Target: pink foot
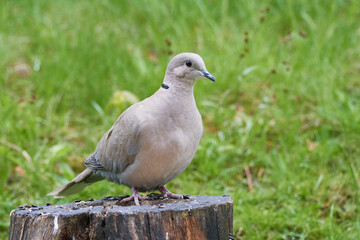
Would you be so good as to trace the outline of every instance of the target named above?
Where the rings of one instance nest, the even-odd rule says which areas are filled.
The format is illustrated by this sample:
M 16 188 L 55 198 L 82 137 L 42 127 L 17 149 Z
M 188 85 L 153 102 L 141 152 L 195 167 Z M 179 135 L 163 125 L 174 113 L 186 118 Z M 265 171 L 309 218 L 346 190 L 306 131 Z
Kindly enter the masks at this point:
M 135 205 L 139 206 L 140 204 L 139 205 L 139 200 L 149 200 L 150 198 L 146 196 L 144 196 L 146 197 L 139 195 L 138 191 L 136 187 L 132 187 L 132 195 L 129 197 L 122 199 L 121 202 L 125 202 L 134 201 L 135 203 Z
M 175 199 L 189 199 L 189 195 L 183 194 L 177 194 L 171 193 L 168 189 L 163 186 L 159 186 L 161 187 L 158 187 L 158 190 L 162 193 L 164 197 L 167 197 Z

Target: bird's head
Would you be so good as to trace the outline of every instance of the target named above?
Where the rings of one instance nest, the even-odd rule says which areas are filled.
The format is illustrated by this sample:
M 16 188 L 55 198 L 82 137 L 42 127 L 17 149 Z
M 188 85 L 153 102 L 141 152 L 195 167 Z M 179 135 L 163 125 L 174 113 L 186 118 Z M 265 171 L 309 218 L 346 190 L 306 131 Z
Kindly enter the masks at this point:
M 186 81 L 191 84 L 193 84 L 198 80 L 202 78 L 207 78 L 214 82 L 215 82 L 215 78 L 206 70 L 205 64 L 202 58 L 198 54 L 190 53 L 180 53 L 171 59 L 166 70 L 165 78 L 169 77 L 170 78 L 174 77 L 178 80 L 182 81 Z

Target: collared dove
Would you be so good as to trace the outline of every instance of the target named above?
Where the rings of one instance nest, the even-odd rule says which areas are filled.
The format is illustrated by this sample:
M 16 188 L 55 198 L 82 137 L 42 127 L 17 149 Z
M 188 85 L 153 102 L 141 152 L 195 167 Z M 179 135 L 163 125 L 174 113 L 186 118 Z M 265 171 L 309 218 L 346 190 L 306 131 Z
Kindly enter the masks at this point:
M 164 80 L 159 90 L 144 100 L 133 105 L 122 113 L 107 133 L 102 137 L 95 150 L 85 161 L 86 169 L 70 182 L 48 194 L 60 197 L 76 193 L 93 183 L 105 179 L 120 184 L 126 185 L 132 189 L 132 195 L 122 201 L 134 201 L 138 206 L 139 200 L 143 200 L 147 197 L 140 196 L 138 192 L 158 190 L 166 197 L 173 198 L 183 198 L 187 195 L 173 194 L 163 186 L 182 173 L 189 165 L 195 154 L 203 133 L 202 119 L 196 105 L 193 93 L 193 87 L 196 81 L 202 78 L 207 78 L 215 82 L 215 78 L 207 71 L 203 60 L 199 55 L 192 53 L 180 53 L 171 60 L 167 67 Z

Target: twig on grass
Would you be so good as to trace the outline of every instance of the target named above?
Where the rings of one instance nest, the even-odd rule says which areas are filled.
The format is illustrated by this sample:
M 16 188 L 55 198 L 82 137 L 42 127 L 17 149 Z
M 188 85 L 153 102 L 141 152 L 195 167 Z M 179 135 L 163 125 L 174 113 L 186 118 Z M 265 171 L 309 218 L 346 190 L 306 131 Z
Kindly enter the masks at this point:
M 252 192 L 253 190 L 253 184 L 250 170 L 248 166 L 245 166 L 244 168 L 247 179 L 248 184 L 249 192 Z
M 4 145 L 9 148 L 21 153 L 26 160 L 30 162 L 31 162 L 31 158 L 27 151 L 14 144 L 9 142 L 4 139 L 0 139 L 0 143 Z

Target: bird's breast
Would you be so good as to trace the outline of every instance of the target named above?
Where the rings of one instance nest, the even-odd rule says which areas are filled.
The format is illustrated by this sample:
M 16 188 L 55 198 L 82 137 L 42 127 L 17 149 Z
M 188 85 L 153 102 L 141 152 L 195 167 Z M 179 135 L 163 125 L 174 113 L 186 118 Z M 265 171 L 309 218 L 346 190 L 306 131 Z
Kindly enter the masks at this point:
M 142 129 L 143 134 L 141 138 L 141 149 L 132 165 L 128 167 L 122 175 L 122 180 L 123 184 L 133 187 L 149 190 L 165 184 L 170 181 L 184 171 L 190 163 L 195 154 L 203 132 L 200 114 L 197 118 L 192 118 L 190 122 L 185 119 L 179 124 L 174 120 L 169 119 L 161 124 L 152 124 L 144 125 L 146 129 Z

